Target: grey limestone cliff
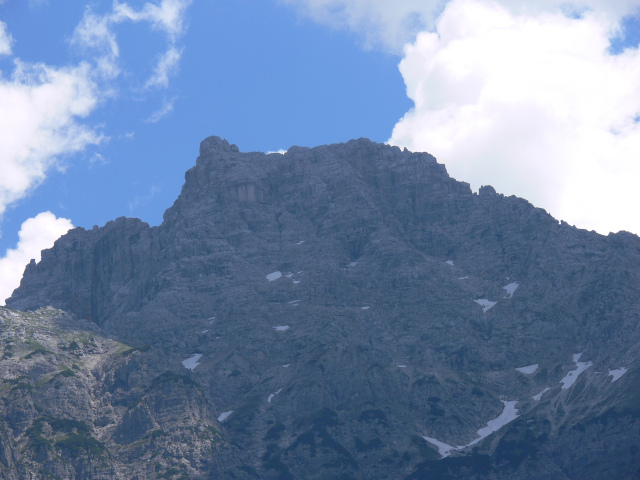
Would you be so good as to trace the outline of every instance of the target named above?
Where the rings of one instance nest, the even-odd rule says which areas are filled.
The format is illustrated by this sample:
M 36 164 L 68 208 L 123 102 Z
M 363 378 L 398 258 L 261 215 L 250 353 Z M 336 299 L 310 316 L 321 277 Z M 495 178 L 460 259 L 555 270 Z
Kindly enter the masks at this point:
M 432 156 L 362 140 L 313 148 L 292 147 L 284 154 L 244 153 L 218 137 L 203 140 L 196 166 L 187 172 L 182 192 L 157 228 L 135 219 L 121 218 L 93 230 L 73 229 L 26 269 L 21 285 L 6 303 L 12 309 L 33 310 L 50 305 L 96 325 L 105 336 L 133 346 L 147 345 L 166 356 L 167 371 L 188 377 L 203 393 L 202 406 L 219 418 L 221 436 L 238 451 L 197 453 L 209 458 L 229 458 L 228 478 L 253 475 L 257 478 L 538 478 L 542 479 L 635 478 L 640 472 L 640 238 L 625 232 L 603 236 L 566 225 L 520 198 L 503 196 L 487 185 L 474 194 L 467 183 L 455 181 Z M 145 398 L 140 407 L 124 415 L 112 441 L 126 443 L 145 436 L 158 419 L 147 414 L 155 400 Z M 187 370 L 179 362 L 197 354 L 199 365 Z M 181 452 L 185 459 L 197 458 L 186 446 Z M 161 478 L 147 470 L 137 478 Z

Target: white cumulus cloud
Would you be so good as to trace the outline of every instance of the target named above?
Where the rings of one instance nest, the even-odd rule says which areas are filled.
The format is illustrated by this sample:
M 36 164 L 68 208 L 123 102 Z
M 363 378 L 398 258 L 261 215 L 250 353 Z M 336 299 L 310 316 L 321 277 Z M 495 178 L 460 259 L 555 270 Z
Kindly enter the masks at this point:
M 57 218 L 52 212 L 42 212 L 35 217 L 27 220 L 22 224 L 19 234 L 19 240 L 15 248 L 7 250 L 0 260 L 0 304 L 4 305 L 5 299 L 11 296 L 13 290 L 19 286 L 26 265 L 34 258 L 38 263 L 41 258 L 41 250 L 52 247 L 55 241 L 73 227 L 72 222 L 65 218 Z
M 438 18 L 451 0 L 280 0 L 281 3 L 293 6 L 301 14 L 319 23 L 338 29 L 347 29 L 357 33 L 363 40 L 366 48 L 379 47 L 390 52 L 401 53 L 404 44 L 414 41 L 417 34 L 422 31 L 434 31 Z M 577 0 L 573 1 L 559 0 L 501 0 L 493 3 L 507 9 L 513 13 L 534 15 L 544 12 L 562 12 L 575 16 L 591 11 L 612 19 L 619 19 L 626 15 L 637 13 L 639 5 L 636 0 Z
M 97 88 L 92 80 L 88 64 L 83 63 L 75 67 L 56 68 L 41 64 L 30 65 L 16 60 L 14 70 L 10 78 L 0 75 L 0 169 L 0 218 L 10 204 L 22 198 L 45 178 L 47 172 L 56 162 L 58 156 L 83 150 L 87 145 L 99 143 L 103 138 L 98 132 L 83 123 L 83 119 L 94 110 L 98 101 Z
M 633 211 L 640 201 L 637 185 L 640 180 L 640 56 L 636 48 L 615 56 L 610 50 L 610 39 L 620 35 L 622 18 L 640 14 L 640 0 L 498 0 L 396 0 L 281 0 L 319 23 L 353 31 L 364 39 L 365 45 L 402 53 L 400 70 L 414 106 L 397 124 L 388 143 L 434 154 L 456 179 L 470 182 L 473 188 L 491 183 L 499 192 L 523 197 L 567 222 L 604 233 L 624 229 L 640 234 L 640 217 Z
M 548 210 L 555 216 L 583 228 L 594 229 L 602 233 L 624 229 L 640 233 L 640 219 L 634 212 L 640 201 L 640 191 L 636 185 L 640 177 L 640 122 L 640 55 L 637 49 L 630 49 L 619 55 L 609 53 L 609 38 L 618 26 L 611 16 L 595 10 L 584 12 L 580 18 L 570 18 L 560 13 L 515 14 L 496 3 L 473 0 L 453 0 L 437 22 L 437 32 L 421 32 L 414 43 L 406 46 L 400 69 L 407 87 L 407 93 L 415 105 L 394 128 L 390 143 L 416 150 L 428 151 L 445 163 L 453 177 L 470 182 L 474 188 L 491 183 L 499 192 L 521 196 Z
M 84 61 L 74 65 L 60 67 L 39 63 L 28 63 L 15 58 L 13 71 L 6 75 L 0 72 L 0 172 L 0 221 L 8 206 L 23 198 L 43 181 L 51 167 L 60 166 L 58 158 L 84 150 L 87 146 L 98 144 L 105 139 L 99 130 L 89 125 L 86 118 L 111 94 L 114 79 L 121 73 L 118 64 L 120 50 L 113 27 L 125 21 L 146 22 L 166 36 L 168 44 L 166 53 L 161 55 L 147 87 L 168 87 L 169 76 L 176 72 L 181 52 L 174 44 L 185 28 L 185 10 L 192 0 L 161 0 L 155 3 L 147 2 L 138 10 L 116 0 L 106 15 L 95 14 L 88 6 L 74 33 L 70 43 L 80 46 L 89 53 Z M 12 38 L 5 23 L 0 20 L 0 55 L 11 55 Z M 155 121 L 172 111 L 173 103 L 167 102 L 164 111 L 155 114 Z

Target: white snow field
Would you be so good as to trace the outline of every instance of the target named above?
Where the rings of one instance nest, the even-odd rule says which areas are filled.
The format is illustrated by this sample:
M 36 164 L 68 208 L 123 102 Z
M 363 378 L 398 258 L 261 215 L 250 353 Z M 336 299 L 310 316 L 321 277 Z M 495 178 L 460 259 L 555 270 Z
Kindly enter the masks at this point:
M 460 449 L 474 445 L 480 441 L 501 428 L 518 417 L 518 410 L 514 407 L 519 401 L 506 401 L 502 400 L 504 407 L 503 412 L 497 417 L 487 423 L 487 426 L 482 428 L 477 431 L 479 437 L 468 444 L 464 446 L 458 447 Z
M 551 389 L 550 387 L 546 387 L 539 393 L 533 396 L 532 399 L 535 401 L 539 401 L 545 393 Z
M 430 443 L 437 446 L 440 454 L 444 457 L 448 456 L 453 450 L 461 450 L 465 448 L 476 444 L 518 417 L 518 410 L 514 407 L 519 401 L 507 401 L 501 400 L 504 406 L 503 411 L 499 416 L 494 419 L 487 422 L 487 426 L 477 430 L 478 438 L 466 445 L 454 447 L 431 437 L 423 436 L 424 439 Z
M 225 412 L 224 412 L 218 417 L 218 421 L 221 422 L 222 422 L 227 418 L 233 413 L 233 410 Z
M 573 360 L 575 363 L 577 368 L 567 373 L 567 375 L 559 382 L 563 384 L 562 389 L 567 389 L 571 387 L 577 380 L 579 375 L 588 368 L 594 364 L 591 362 L 578 362 L 582 354 L 583 353 L 573 354 Z
M 516 282 L 512 282 L 502 288 L 505 289 L 509 295 L 509 298 L 511 298 L 519 286 L 520 285 Z
M 452 450 L 457 450 L 457 448 L 447 444 L 439 441 L 436 439 L 430 437 L 424 436 L 422 437 L 428 442 L 438 447 L 438 450 L 442 457 L 446 457 L 450 454 Z
M 273 327 L 276 331 L 280 331 L 282 332 L 288 330 L 290 327 L 287 325 L 283 325 L 285 326 L 279 326 Z
M 608 374 L 613 377 L 611 381 L 612 383 L 619 379 L 622 375 L 628 371 L 629 370 L 625 367 L 621 367 L 621 368 L 614 370 L 608 370 Z
M 526 374 L 531 374 L 535 372 L 538 368 L 539 364 L 535 364 L 531 365 L 517 368 L 515 370 L 521 373 Z
M 189 358 L 182 361 L 183 366 L 188 369 L 192 371 L 200 364 L 199 361 L 202 356 L 202 354 L 194 354 L 193 356 Z
M 268 397 L 267 402 L 270 403 L 271 403 L 272 399 L 282 391 L 282 388 L 281 388 L 275 392 L 270 394 Z
M 266 279 L 270 282 L 274 281 L 282 277 L 282 273 L 280 271 L 276 271 L 266 275 Z
M 498 303 L 494 302 L 487 299 L 478 299 L 474 301 L 483 307 L 483 312 L 486 312 Z

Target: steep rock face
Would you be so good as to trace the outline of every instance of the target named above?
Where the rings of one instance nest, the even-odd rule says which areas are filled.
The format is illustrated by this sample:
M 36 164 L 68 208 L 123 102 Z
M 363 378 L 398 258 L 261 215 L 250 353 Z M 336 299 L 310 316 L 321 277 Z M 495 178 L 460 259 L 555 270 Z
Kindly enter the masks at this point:
M 639 471 L 637 390 L 640 386 L 639 354 L 640 280 L 640 239 L 624 232 L 605 237 L 560 223 L 524 200 L 497 194 L 490 186 L 472 194 L 468 184 L 451 179 L 433 157 L 363 140 L 314 148 L 291 147 L 286 154 L 243 153 L 217 136 L 203 140 L 196 166 L 187 172 L 183 190 L 159 227 L 150 228 L 138 220 L 122 218 L 89 232 L 78 228 L 60 239 L 38 264 L 31 264 L 7 305 L 22 311 L 52 305 L 99 324 L 108 335 L 134 345 L 152 344 L 176 362 L 196 353 L 203 356 L 192 374 L 222 422 L 222 431 L 245 450 L 263 478 L 417 478 L 434 477 L 549 478 L 594 478 L 611 471 L 621 478 Z M 144 437 L 166 396 L 159 395 L 123 415 L 113 441 L 125 443 Z M 437 449 L 435 440 L 452 446 L 467 445 L 480 435 L 476 432 L 507 411 L 504 401 L 514 401 L 519 417 L 473 446 L 458 450 Z M 581 363 L 591 362 L 570 387 L 560 382 Z M 579 458 L 580 444 L 593 444 L 588 457 L 597 465 L 587 469 Z M 613 383 L 608 371 L 627 370 Z M 529 374 L 514 369 L 538 364 Z M 17 416 L 25 426 L 34 420 Z M 169 418 L 180 413 L 162 409 Z
M 142 287 L 138 282 L 145 276 L 141 269 L 150 265 L 150 230 L 148 225 L 137 219 L 121 218 L 115 221 L 110 222 L 102 228 L 89 231 L 79 228 L 70 231 L 65 237 L 68 241 L 55 244 L 53 248 L 44 251 L 44 262 L 52 268 L 51 277 L 46 279 L 39 275 L 37 265 L 33 261 L 25 268 L 25 287 L 24 294 L 30 298 L 33 303 L 45 304 L 70 311 L 82 318 L 98 321 L 117 311 L 116 306 L 121 310 L 130 310 L 139 306 Z

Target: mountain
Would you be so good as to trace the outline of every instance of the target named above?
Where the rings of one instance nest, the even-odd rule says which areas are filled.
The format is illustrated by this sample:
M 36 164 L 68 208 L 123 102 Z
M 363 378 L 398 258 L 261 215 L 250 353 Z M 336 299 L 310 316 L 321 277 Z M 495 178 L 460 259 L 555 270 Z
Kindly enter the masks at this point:
M 123 478 L 407 479 L 411 478 L 536 479 L 638 478 L 640 471 L 640 238 L 625 231 L 604 236 L 562 223 L 522 199 L 500 195 L 488 185 L 473 193 L 468 184 L 451 178 L 434 157 L 360 139 L 316 148 L 291 147 L 285 154 L 244 153 L 218 136 L 203 140 L 195 167 L 187 172 L 181 194 L 156 228 L 135 219 L 120 218 L 94 230 L 73 229 L 29 266 L 2 314 L 17 336 L 2 327 L 4 420 L 1 425 L 0 478 L 19 478 L 14 471 L 40 471 L 35 478 L 112 478 L 114 472 L 128 472 Z M 28 334 L 34 315 L 48 326 L 66 318 L 69 330 Z M 90 331 L 96 347 L 79 348 L 83 361 L 75 361 L 70 339 Z M 64 449 L 63 437 L 83 434 L 87 442 L 74 451 Z M 8 405 L 23 404 L 17 429 Z M 8 345 L 21 354 L 6 357 Z

